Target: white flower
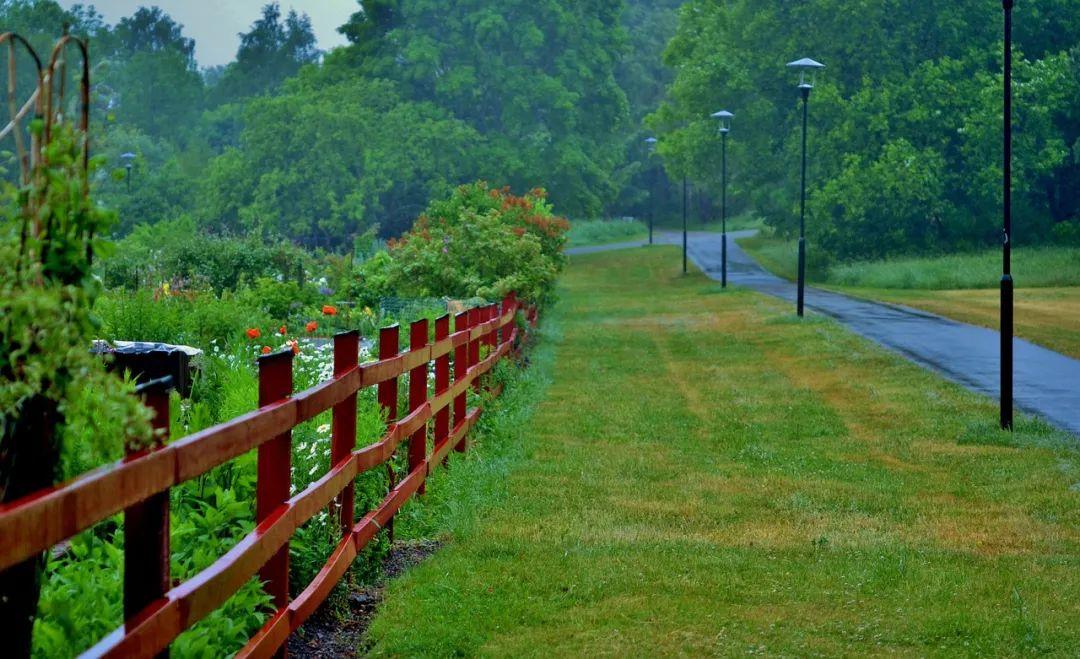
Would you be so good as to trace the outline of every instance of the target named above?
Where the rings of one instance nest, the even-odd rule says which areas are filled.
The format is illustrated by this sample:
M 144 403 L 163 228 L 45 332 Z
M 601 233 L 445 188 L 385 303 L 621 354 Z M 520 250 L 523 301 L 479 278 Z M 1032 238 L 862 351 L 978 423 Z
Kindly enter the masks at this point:
M 327 423 L 328 424 L 323 424 L 317 427 L 317 432 L 321 434 L 325 434 L 329 433 L 331 429 L 331 425 Z

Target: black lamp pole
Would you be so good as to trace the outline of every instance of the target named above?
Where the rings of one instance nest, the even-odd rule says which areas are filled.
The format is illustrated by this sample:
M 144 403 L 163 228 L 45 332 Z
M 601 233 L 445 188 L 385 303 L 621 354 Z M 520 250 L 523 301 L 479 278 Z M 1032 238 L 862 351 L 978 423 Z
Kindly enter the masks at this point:
M 649 241 L 650 246 L 654 243 L 653 237 L 656 209 L 655 190 L 657 182 L 658 174 L 653 158 L 657 141 L 655 138 L 650 137 L 645 140 L 648 149 L 649 163 L 651 174 L 649 178 L 649 200 L 650 204 L 648 225 Z
M 131 179 L 132 165 L 129 163 L 125 166 L 126 170 L 126 182 L 127 192 L 130 193 L 131 189 Z
M 797 296 L 797 313 L 801 318 L 804 314 L 806 253 L 805 228 L 806 200 L 807 154 L 808 109 L 811 87 L 807 85 L 800 85 L 803 103 L 802 153 L 801 198 L 800 225 L 800 234 L 798 246 L 798 273 Z
M 687 217 L 688 195 L 688 186 L 686 174 L 684 172 L 682 183 L 682 210 L 683 232 L 682 242 L 683 250 L 682 258 L 684 275 L 688 273 L 688 262 L 687 258 L 688 244 Z
M 656 211 L 655 191 L 656 185 L 657 174 L 654 168 L 650 178 L 650 192 L 649 196 L 650 202 L 650 208 L 648 228 L 649 238 L 649 245 L 653 245 L 654 224 Z
M 1000 423 L 1002 429 L 1009 430 L 1013 429 L 1013 345 L 1014 323 L 1013 313 L 1014 283 L 1011 273 L 1012 214 L 1012 26 L 1012 13 L 1015 0 L 1002 0 L 1004 15 L 1004 106 L 1003 221 L 1003 275 L 1001 279 L 1001 325 L 1000 329 L 1001 375 Z
M 722 131 L 722 208 L 721 212 L 722 226 L 722 288 L 726 288 L 727 284 L 727 247 L 726 218 L 727 214 L 726 207 L 727 181 L 727 145 L 728 130 Z

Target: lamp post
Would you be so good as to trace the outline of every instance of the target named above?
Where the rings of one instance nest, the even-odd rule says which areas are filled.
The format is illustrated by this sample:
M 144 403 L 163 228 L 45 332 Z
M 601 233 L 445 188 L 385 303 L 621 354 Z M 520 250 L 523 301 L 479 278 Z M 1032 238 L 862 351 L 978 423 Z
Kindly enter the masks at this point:
M 655 200 L 655 180 L 656 176 L 655 169 L 650 177 L 649 190 L 650 207 L 649 212 L 648 230 L 649 234 L 649 244 L 653 245 L 654 222 L 656 209 Z M 644 140 L 648 147 L 650 160 L 650 169 L 652 169 L 652 158 L 655 153 L 657 139 L 653 137 L 649 137 Z
M 806 250 L 805 236 L 806 192 L 808 111 L 810 93 L 813 88 L 816 71 L 825 65 L 808 58 L 804 58 L 787 64 L 788 67 L 799 71 L 800 76 L 798 88 L 800 90 L 803 102 L 802 141 L 802 160 L 800 226 L 798 253 L 797 313 L 801 318 L 804 314 Z
M 120 155 L 125 164 L 127 193 L 130 193 L 131 189 L 131 176 L 133 165 L 133 161 L 136 157 L 136 154 L 131 152 L 126 152 Z
M 1013 344 L 1014 322 L 1013 313 L 1014 283 L 1011 272 L 1012 216 L 1012 105 L 1013 100 L 1012 85 L 1012 14 L 1015 0 L 1002 0 L 1004 17 L 1004 114 L 1003 211 L 1003 274 L 1001 280 L 1000 321 L 1000 353 L 1001 364 L 1000 425 L 1003 430 L 1013 430 Z
M 722 275 L 721 280 L 723 289 L 727 287 L 727 246 L 726 223 L 727 210 L 726 206 L 727 188 L 727 138 L 731 128 L 731 121 L 735 115 L 729 111 L 723 110 L 710 115 L 715 119 L 719 120 L 720 124 L 719 130 L 722 140 L 722 206 L 721 210 L 722 230 Z
M 682 181 L 682 254 L 683 273 L 685 276 L 688 272 L 688 240 L 687 217 L 688 195 L 688 185 L 687 176 L 684 169 Z

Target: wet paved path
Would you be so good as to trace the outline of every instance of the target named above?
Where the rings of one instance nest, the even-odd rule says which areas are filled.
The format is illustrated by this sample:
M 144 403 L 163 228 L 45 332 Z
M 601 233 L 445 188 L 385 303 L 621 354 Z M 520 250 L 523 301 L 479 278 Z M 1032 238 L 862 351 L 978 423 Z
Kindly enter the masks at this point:
M 999 394 L 999 335 L 997 331 L 962 323 L 910 308 L 866 301 L 814 288 L 807 288 L 806 304 L 808 308 L 838 320 L 857 333 L 904 355 L 911 360 L 975 391 L 996 398 Z M 1015 342 L 1015 402 L 1022 409 L 1039 415 L 1059 427 L 1080 437 L 1080 361 L 1073 359 L 1018 338 Z M 753 235 L 753 231 L 729 233 L 729 283 L 750 288 L 795 303 L 796 285 L 764 270 L 736 244 L 736 239 Z M 689 253 L 694 263 L 711 278 L 720 280 L 720 234 L 695 232 L 690 236 Z M 635 247 L 641 243 L 625 243 L 568 251 L 568 253 L 588 253 Z M 660 233 L 657 242 L 681 245 L 681 235 L 677 233 Z

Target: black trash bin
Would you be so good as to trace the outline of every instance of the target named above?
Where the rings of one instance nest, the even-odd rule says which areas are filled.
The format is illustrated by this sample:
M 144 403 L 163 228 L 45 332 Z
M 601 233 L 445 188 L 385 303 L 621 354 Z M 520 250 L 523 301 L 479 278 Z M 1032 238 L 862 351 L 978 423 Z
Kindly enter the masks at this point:
M 201 350 L 187 346 L 180 346 L 161 343 L 120 341 L 110 342 L 98 340 L 93 343 L 92 353 L 112 356 L 107 365 L 111 371 L 127 373 L 141 385 L 170 375 L 173 379 L 176 389 L 183 398 L 190 398 L 195 372 L 198 367 L 197 358 L 202 354 Z

